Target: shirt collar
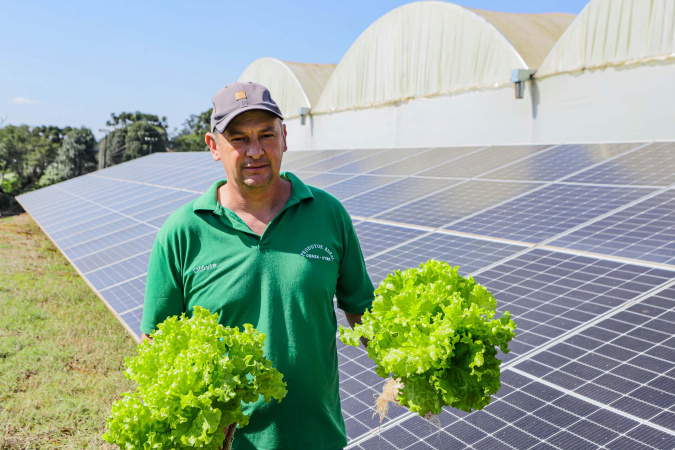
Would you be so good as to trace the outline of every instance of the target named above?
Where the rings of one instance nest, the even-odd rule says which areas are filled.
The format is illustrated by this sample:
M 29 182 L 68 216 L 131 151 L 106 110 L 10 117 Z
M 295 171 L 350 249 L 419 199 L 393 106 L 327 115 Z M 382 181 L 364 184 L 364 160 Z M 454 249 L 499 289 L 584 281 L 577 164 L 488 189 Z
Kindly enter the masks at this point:
M 212 184 L 210 188 L 202 195 L 196 199 L 193 205 L 193 211 L 205 210 L 213 212 L 222 207 L 217 200 L 217 191 L 222 185 L 226 183 L 226 180 L 219 180 Z M 289 172 L 281 172 L 280 174 L 281 178 L 290 181 L 292 185 L 291 197 L 288 202 L 291 203 L 291 199 L 295 199 L 296 202 L 313 199 L 313 195 L 310 189 L 296 176 Z

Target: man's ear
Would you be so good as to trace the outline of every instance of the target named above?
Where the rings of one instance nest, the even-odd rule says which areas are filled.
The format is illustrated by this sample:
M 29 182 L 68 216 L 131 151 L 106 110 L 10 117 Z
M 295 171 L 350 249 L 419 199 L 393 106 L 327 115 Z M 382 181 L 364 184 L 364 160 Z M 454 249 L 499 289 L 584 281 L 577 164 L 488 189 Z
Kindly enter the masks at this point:
M 283 144 L 284 146 L 283 151 L 286 152 L 287 150 L 287 142 L 286 140 L 287 136 L 287 132 L 286 125 L 282 123 L 282 128 Z
M 218 147 L 217 137 L 214 133 L 206 133 L 205 140 L 206 145 L 208 146 L 211 152 L 214 161 L 218 161 L 221 159 L 219 154 Z

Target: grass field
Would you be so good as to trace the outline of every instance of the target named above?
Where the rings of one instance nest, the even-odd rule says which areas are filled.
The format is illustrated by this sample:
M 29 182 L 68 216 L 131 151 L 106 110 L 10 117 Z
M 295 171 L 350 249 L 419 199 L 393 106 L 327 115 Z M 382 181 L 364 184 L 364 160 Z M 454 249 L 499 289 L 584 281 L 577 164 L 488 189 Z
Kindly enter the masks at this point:
M 124 358 L 135 353 L 136 343 L 28 215 L 24 214 L 0 220 L 0 449 L 64 449 L 113 448 L 100 439 L 112 403 L 122 393 L 133 386 L 124 376 Z

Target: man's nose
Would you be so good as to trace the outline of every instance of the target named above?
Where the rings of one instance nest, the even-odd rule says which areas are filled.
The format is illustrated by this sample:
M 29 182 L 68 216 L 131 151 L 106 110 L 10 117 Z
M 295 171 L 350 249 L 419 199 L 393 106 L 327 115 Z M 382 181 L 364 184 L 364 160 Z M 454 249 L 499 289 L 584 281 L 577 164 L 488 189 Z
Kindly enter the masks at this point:
M 264 153 L 260 142 L 257 138 L 253 138 L 252 140 L 251 138 L 250 144 L 247 150 L 247 156 L 257 159 Z

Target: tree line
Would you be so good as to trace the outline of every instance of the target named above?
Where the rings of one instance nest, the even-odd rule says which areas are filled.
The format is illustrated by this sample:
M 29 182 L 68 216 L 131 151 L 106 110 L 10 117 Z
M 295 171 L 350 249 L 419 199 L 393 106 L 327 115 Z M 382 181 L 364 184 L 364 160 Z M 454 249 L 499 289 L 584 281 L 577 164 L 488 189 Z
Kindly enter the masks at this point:
M 21 211 L 15 199 L 18 195 L 88 173 L 153 153 L 170 151 L 179 152 L 209 150 L 204 141 L 204 134 L 210 130 L 211 109 L 199 114 L 191 115 L 184 123 L 181 129 L 169 136 L 167 118 L 139 112 L 112 113 L 107 123 L 107 133 L 99 142 L 89 128 L 58 127 L 54 126 L 0 125 L 0 210 L 5 211 Z

